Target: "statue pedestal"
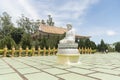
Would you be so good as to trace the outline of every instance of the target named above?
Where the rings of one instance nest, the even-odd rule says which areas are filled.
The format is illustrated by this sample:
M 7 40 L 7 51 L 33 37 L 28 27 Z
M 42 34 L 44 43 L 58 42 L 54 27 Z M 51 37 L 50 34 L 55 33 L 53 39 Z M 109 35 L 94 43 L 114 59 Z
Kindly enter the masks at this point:
M 78 44 L 74 43 L 75 44 L 70 44 L 64 43 L 66 44 L 58 44 L 58 49 L 57 58 L 57 62 L 60 64 L 78 64 L 79 62 L 79 56 L 80 56 L 79 52 L 77 48 L 78 46 Z
M 57 62 L 60 64 L 70 64 L 79 63 L 79 54 L 57 54 Z

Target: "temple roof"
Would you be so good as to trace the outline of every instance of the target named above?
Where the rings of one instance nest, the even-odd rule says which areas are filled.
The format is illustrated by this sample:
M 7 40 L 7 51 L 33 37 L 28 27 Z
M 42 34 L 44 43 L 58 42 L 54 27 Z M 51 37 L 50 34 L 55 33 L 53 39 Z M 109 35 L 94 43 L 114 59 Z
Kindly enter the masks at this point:
M 40 24 L 39 29 L 39 31 L 46 32 L 44 33 L 57 34 L 63 34 L 68 30 L 65 28 L 53 26 L 50 26 L 42 24 Z M 76 38 L 90 38 L 90 36 L 87 36 L 75 35 Z
M 44 25 L 40 25 L 39 30 L 43 32 L 55 34 L 64 34 L 67 30 L 68 29 L 60 27 L 52 26 Z

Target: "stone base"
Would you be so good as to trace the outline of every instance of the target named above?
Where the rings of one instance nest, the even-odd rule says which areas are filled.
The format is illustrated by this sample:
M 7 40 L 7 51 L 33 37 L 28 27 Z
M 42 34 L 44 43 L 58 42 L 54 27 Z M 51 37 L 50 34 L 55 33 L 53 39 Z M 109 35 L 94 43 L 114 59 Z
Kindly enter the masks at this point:
M 79 58 L 80 54 L 57 54 L 57 60 L 58 64 L 68 64 L 66 65 L 74 64 L 78 64 L 79 62 Z

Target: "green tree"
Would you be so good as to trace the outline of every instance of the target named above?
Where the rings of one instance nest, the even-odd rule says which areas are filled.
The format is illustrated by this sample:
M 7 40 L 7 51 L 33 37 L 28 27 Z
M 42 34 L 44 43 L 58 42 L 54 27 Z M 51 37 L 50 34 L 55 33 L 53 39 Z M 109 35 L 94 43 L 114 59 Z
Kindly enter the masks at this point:
M 90 40 L 91 46 L 92 49 L 96 49 L 97 48 L 95 42 L 91 41 Z
M 78 47 L 82 48 L 83 47 L 89 48 L 96 49 L 96 45 L 95 42 L 91 41 L 89 40 L 91 39 L 85 39 L 87 40 L 81 39 L 78 41 Z
M 110 52 L 114 52 L 115 51 L 115 47 L 114 44 L 107 44 L 108 50 Z
M 10 36 L 10 34 L 12 31 L 14 27 L 13 23 L 12 23 L 10 15 L 6 12 L 3 12 L 2 16 L 0 16 L 0 35 L 2 38 L 6 36 Z
M 120 42 L 117 42 L 115 46 L 115 50 L 118 52 L 120 52 Z
M 56 47 L 57 49 L 58 45 L 59 42 L 60 38 L 60 37 L 56 35 L 57 36 L 49 36 L 49 37 L 46 42 L 47 49 L 48 47 L 52 47 L 50 48 Z
M 13 23 L 12 23 L 10 15 L 6 12 L 3 12 L 1 16 L 0 17 L 0 47 L 3 48 L 4 48 L 5 44 L 9 49 L 14 45 L 15 46 L 16 45 L 14 41 L 11 37 L 11 32 L 13 31 L 14 27 Z
M 98 44 L 98 51 L 103 52 L 107 49 L 108 49 L 107 44 L 106 45 L 102 39 L 100 44 Z
M 20 43 L 22 46 L 24 50 L 27 46 L 28 47 L 31 48 L 32 44 L 32 40 L 30 34 L 24 33 Z
M 91 47 L 91 43 L 90 39 L 86 39 L 85 42 L 85 47 L 87 48 Z
M 54 26 L 54 22 L 51 20 L 53 20 L 51 16 L 52 15 L 48 15 L 47 25 L 52 26 Z
M 31 20 L 30 23 L 31 23 L 30 28 L 30 32 L 33 33 L 37 32 L 39 29 L 40 24 L 40 20 L 35 20 L 37 21 Z
M 56 47 L 55 48 L 59 47 L 58 46 L 59 40 L 61 40 L 62 39 L 64 35 L 63 36 L 57 35 L 47 35 L 49 36 L 44 35 L 41 39 L 40 37 L 35 43 L 34 41 L 35 44 L 38 43 L 37 45 L 41 47 L 42 48 L 46 47 L 47 48 L 51 47 L 50 48 Z
M 47 47 L 46 46 L 46 42 L 47 38 L 45 37 L 41 38 L 43 39 L 39 39 L 39 43 L 41 48 Z
M 4 38 L 0 40 L 0 48 L 4 48 L 6 46 L 9 48 L 7 49 L 11 49 L 12 46 L 16 46 L 16 44 L 13 39 L 9 36 L 5 36 Z
M 83 48 L 81 47 L 85 47 L 85 43 L 83 39 L 80 39 L 78 42 L 78 47 Z
M 17 45 L 18 44 L 20 43 L 24 33 L 24 30 L 21 28 L 14 28 L 12 32 L 11 31 L 11 36 Z
M 38 30 L 40 22 L 40 20 L 34 21 L 35 20 L 30 20 L 29 18 L 24 16 L 23 14 L 21 18 L 20 16 L 20 19 L 17 21 L 18 27 L 23 28 L 24 31 L 29 34 L 36 32 Z
M 42 24 L 46 24 L 44 20 L 41 20 L 41 22 Z

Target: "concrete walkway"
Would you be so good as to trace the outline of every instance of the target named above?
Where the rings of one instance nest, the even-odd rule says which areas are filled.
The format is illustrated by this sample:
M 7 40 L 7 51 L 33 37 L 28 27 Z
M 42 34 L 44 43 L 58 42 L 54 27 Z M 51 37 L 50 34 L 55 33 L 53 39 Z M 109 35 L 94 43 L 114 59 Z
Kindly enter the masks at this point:
M 58 65 L 56 62 L 56 56 L 48 56 L 24 57 L 6 58 L 0 58 L 0 80 L 120 80 L 120 53 L 109 53 L 107 54 L 83 54 L 80 56 L 80 60 L 81 64 L 68 66 L 66 65 Z

